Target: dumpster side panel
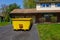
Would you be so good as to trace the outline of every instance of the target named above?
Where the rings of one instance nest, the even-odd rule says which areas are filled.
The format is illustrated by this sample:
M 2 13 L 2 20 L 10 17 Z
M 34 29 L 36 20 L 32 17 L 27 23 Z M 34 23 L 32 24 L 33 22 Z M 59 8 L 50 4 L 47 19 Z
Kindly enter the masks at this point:
M 23 28 L 24 30 L 29 29 L 30 25 L 30 21 L 22 21 L 23 23 Z
M 20 29 L 17 22 L 16 21 L 12 21 L 13 29 L 17 29 L 16 30 Z
M 24 30 L 29 29 L 30 25 L 30 21 L 12 21 L 13 27 L 14 29 L 18 30 L 19 29 L 23 29 Z M 23 26 L 23 28 L 20 28 L 19 24 L 22 24 Z

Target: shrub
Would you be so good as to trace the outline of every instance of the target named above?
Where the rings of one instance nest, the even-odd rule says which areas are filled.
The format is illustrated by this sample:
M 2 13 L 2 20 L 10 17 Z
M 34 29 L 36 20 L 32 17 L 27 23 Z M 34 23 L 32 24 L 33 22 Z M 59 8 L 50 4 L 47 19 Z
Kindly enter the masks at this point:
M 56 23 L 57 21 L 57 17 L 56 16 L 52 16 L 51 18 L 51 22 Z
M 43 17 L 41 18 L 39 18 L 39 22 L 44 23 L 45 22 L 45 18 Z

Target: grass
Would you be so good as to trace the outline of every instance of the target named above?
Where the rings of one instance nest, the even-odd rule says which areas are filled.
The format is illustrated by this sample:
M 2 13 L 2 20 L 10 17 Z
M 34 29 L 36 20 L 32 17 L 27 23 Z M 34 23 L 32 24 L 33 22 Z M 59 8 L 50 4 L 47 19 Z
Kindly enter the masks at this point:
M 0 22 L 0 26 L 5 26 L 9 24 L 9 22 Z
M 38 24 L 37 27 L 38 32 L 40 39 L 41 40 L 60 40 L 60 24 Z

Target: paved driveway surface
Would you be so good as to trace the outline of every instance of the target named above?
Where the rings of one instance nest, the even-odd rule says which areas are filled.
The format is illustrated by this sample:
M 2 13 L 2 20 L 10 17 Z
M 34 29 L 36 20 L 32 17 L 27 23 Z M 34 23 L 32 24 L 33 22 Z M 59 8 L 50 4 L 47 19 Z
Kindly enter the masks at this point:
M 38 34 L 36 29 L 36 25 L 33 25 L 31 30 L 29 31 L 13 31 L 12 26 L 13 25 L 7 25 L 9 26 L 0 27 L 0 40 L 38 40 Z

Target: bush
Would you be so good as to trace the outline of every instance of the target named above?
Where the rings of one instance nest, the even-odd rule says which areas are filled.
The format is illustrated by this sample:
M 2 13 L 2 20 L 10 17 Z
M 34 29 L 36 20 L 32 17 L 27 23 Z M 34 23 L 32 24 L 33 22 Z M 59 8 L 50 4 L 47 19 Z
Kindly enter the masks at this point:
M 45 22 L 45 18 L 43 17 L 41 18 L 39 18 L 39 22 L 44 23 Z
M 52 16 L 51 18 L 51 22 L 56 23 L 57 21 L 57 17 L 56 16 Z

